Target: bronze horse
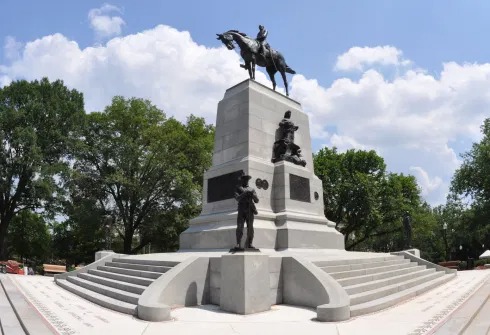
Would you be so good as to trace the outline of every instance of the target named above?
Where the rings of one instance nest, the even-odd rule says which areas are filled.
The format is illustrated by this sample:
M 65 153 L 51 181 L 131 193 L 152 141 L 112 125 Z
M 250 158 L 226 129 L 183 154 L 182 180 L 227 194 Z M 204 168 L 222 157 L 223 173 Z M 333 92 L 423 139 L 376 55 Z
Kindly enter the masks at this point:
M 237 43 L 240 49 L 240 53 L 245 62 L 244 68 L 248 70 L 250 79 L 255 79 L 255 66 L 257 65 L 265 68 L 273 84 L 274 91 L 276 87 L 276 82 L 274 77 L 276 72 L 280 72 L 284 82 L 284 86 L 286 91 L 286 95 L 289 96 L 288 83 L 286 76 L 286 72 L 292 74 L 297 73 L 287 65 L 283 56 L 280 52 L 269 48 L 265 48 L 265 57 L 258 52 L 259 48 L 259 42 L 243 33 L 236 30 L 230 30 L 222 34 L 216 34 L 218 39 L 230 50 L 234 50 L 235 46 L 233 42 Z

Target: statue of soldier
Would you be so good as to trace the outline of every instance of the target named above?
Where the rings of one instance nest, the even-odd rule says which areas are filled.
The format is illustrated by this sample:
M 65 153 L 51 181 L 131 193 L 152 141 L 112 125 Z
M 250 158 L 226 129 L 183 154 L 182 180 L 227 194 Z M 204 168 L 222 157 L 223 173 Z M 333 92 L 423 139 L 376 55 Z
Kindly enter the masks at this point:
M 406 211 L 403 215 L 403 219 L 404 237 L 404 248 L 407 249 L 412 248 L 412 232 L 411 217 L 408 211 Z
M 238 202 L 238 214 L 237 218 L 236 241 L 236 246 L 233 250 L 241 250 L 241 242 L 243 234 L 244 224 L 246 221 L 247 225 L 247 238 L 245 244 L 245 249 L 255 249 L 252 244 L 254 233 L 253 225 L 254 219 L 254 215 L 258 214 L 255 204 L 260 202 L 254 189 L 247 184 L 252 177 L 248 175 L 243 175 L 240 177 L 241 185 L 236 188 L 235 194 L 235 198 Z
M 266 51 L 265 49 L 269 47 L 268 43 L 266 41 L 266 37 L 267 39 L 268 32 L 264 26 L 263 25 L 259 25 L 259 31 L 257 35 L 256 39 L 259 43 L 259 48 L 258 53 L 264 57 L 265 58 L 266 57 L 265 52 Z

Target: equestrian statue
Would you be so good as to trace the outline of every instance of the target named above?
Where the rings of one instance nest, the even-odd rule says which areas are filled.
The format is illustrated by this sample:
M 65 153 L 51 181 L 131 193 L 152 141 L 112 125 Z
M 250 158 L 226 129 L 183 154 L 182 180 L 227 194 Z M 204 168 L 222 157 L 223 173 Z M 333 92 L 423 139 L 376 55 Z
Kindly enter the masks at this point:
M 280 72 L 283 79 L 286 95 L 289 96 L 288 85 L 286 73 L 294 74 L 297 73 L 287 65 L 283 56 L 281 53 L 269 47 L 268 43 L 265 41 L 268 33 L 264 26 L 260 25 L 256 40 L 237 30 L 230 30 L 221 34 L 217 34 L 217 39 L 221 41 L 229 50 L 233 50 L 235 47 L 234 41 L 239 47 L 241 56 L 245 62 L 245 65 L 240 65 L 249 72 L 250 79 L 255 79 L 255 66 L 257 65 L 265 68 L 272 82 L 274 91 L 276 87 L 276 82 L 274 77 L 276 72 Z

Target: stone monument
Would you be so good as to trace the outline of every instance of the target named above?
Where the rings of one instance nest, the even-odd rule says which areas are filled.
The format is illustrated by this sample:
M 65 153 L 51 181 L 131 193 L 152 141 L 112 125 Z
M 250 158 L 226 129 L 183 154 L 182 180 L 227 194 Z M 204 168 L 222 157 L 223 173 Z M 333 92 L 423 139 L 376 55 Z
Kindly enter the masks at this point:
M 227 90 L 218 106 L 212 167 L 204 174 L 202 209 L 201 215 L 190 221 L 190 227 L 180 235 L 180 249 L 229 249 L 235 246 L 236 238 L 237 207 L 234 193 L 238 178 L 245 174 L 251 176 L 251 185 L 255 186 L 259 201 L 256 205 L 257 213 L 253 225 L 255 233 L 253 246 L 263 249 L 309 248 L 336 249 L 344 249 L 344 238 L 335 228 L 335 224 L 324 217 L 322 181 L 313 173 L 313 161 L 308 116 L 302 111 L 300 103 L 280 94 L 252 80 L 245 80 Z M 283 155 L 282 159 L 277 158 L 280 151 Z

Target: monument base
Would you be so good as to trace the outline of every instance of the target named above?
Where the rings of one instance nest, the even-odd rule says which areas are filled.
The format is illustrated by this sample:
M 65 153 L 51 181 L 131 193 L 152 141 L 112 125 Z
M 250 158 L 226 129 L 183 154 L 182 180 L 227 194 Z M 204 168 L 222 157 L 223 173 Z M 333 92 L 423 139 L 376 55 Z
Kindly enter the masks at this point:
M 233 255 L 223 255 L 221 258 L 221 276 L 220 305 L 221 309 L 225 311 L 240 314 L 251 314 L 270 310 L 271 306 L 270 297 L 269 260 L 269 256 L 256 253 L 242 253 Z
M 330 221 L 322 217 L 290 212 L 281 213 L 260 213 L 254 217 L 254 237 L 253 244 L 256 248 L 280 250 L 289 248 L 336 249 L 345 250 L 343 235 L 330 225 Z M 216 214 L 198 217 L 199 221 L 194 219 L 189 228 L 180 235 L 180 250 L 203 249 L 232 249 L 236 244 L 236 222 L 237 212 Z M 246 241 L 248 230 L 244 229 L 242 241 Z

